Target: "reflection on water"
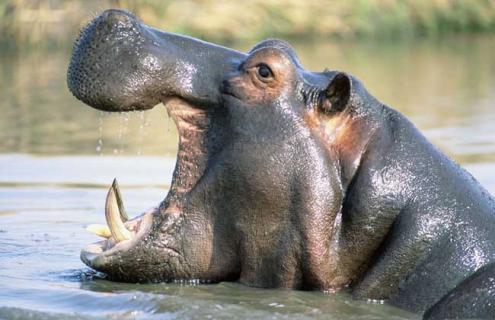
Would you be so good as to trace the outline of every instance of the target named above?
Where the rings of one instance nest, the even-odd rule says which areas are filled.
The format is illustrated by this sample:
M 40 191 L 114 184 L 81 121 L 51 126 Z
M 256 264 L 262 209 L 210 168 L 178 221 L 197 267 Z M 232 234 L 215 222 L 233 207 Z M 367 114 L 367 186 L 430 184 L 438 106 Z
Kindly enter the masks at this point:
M 165 196 L 174 165 L 177 139 L 175 127 L 161 105 L 146 113 L 105 114 L 87 107 L 74 99 L 66 89 L 65 74 L 70 50 L 55 52 L 0 56 L 0 318 L 61 319 L 113 318 L 118 319 L 151 318 L 161 319 L 234 318 L 308 319 L 313 318 L 348 319 L 411 319 L 415 316 L 387 305 L 376 305 L 350 299 L 346 294 L 326 295 L 321 293 L 277 290 L 263 290 L 232 284 L 185 286 L 174 284 L 133 285 L 108 282 L 85 267 L 79 259 L 79 250 L 88 243 L 96 241 L 96 237 L 84 231 L 86 224 L 104 223 L 103 204 L 107 185 L 115 177 L 119 178 L 128 211 L 137 214 L 160 202 Z M 338 69 L 357 75 L 376 97 L 407 115 L 434 143 L 469 169 L 491 193 L 495 193 L 495 132 L 491 126 L 495 121 L 495 38 L 491 36 L 456 38 L 439 42 L 424 41 L 397 44 L 305 43 L 294 44 L 304 65 L 313 70 Z M 245 51 L 249 45 L 239 47 Z
M 145 154 L 161 154 L 175 150 L 176 133 L 163 129 L 167 122 L 164 108 L 156 108 L 146 116 L 140 113 L 132 113 L 124 115 L 102 113 L 84 106 L 71 96 L 66 85 L 66 71 L 68 60 L 68 53 L 55 53 L 9 56 L 0 55 L 0 108 L 2 112 L 0 119 L 0 152 L 9 152 L 47 154 L 95 154 L 99 148 L 101 154 L 120 154 L 124 149 L 134 154 L 139 150 Z
M 360 78 L 371 92 L 383 102 L 406 114 L 432 141 L 460 162 L 478 162 L 495 161 L 495 134 L 491 127 L 495 120 L 495 60 L 492 55 L 495 50 L 495 36 L 465 37 L 434 42 L 430 40 L 402 43 L 333 43 L 329 41 L 314 43 L 294 43 L 303 65 L 312 70 L 321 70 L 325 67 L 346 71 Z M 85 106 L 70 95 L 65 84 L 69 50 L 57 52 L 10 55 L 0 55 L 0 111 L 0 152 L 48 154 L 137 154 L 152 155 L 175 154 L 177 135 L 175 127 L 161 105 L 150 111 L 122 115 L 101 113 Z M 252 44 L 247 44 L 238 48 L 245 51 Z

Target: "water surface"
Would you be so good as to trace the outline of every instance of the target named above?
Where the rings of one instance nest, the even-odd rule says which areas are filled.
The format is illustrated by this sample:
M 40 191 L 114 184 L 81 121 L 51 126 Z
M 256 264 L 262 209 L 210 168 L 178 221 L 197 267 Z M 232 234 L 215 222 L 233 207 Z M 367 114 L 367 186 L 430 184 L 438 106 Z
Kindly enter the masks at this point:
M 256 289 L 230 283 L 195 286 L 179 284 L 158 284 L 138 285 L 109 282 L 85 267 L 79 259 L 80 248 L 98 239 L 83 229 L 89 223 L 104 223 L 103 208 L 106 189 L 114 177 L 119 177 L 128 211 L 137 214 L 160 202 L 165 196 L 174 166 L 177 138 L 175 127 L 161 105 L 148 112 L 122 115 L 104 114 L 89 108 L 72 98 L 65 85 L 65 74 L 69 52 L 68 47 L 54 52 L 37 52 L 0 55 L 0 318 L 61 319 L 92 319 L 96 318 L 127 319 L 142 318 L 177 319 L 214 318 L 218 319 L 245 318 L 301 319 L 312 318 L 351 319 L 409 319 L 417 316 L 389 306 L 352 300 L 346 293 L 335 295 L 312 292 Z M 335 69 L 346 71 L 359 77 L 375 96 L 408 116 L 432 142 L 466 168 L 494 195 L 495 191 L 495 62 L 495 38 L 491 36 L 466 36 L 437 41 L 420 41 L 404 43 L 337 43 L 330 41 L 295 44 L 303 64 L 312 70 Z M 250 43 L 238 47 L 245 50 Z

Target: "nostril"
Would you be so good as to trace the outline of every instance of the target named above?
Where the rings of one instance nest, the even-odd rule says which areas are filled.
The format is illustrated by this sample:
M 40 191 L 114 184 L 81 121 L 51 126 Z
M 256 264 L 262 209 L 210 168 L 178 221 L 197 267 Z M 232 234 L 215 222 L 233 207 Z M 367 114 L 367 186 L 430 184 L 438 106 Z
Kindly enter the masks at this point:
M 103 16 L 107 19 L 113 19 L 124 22 L 127 21 L 129 21 L 129 13 L 125 11 L 116 9 L 108 9 L 101 15 Z
M 140 20 L 128 11 L 116 9 L 110 9 L 103 12 L 86 27 L 82 35 L 88 43 L 89 49 L 100 49 L 96 46 L 106 45 L 105 46 L 114 48 L 118 45 L 129 43 L 136 44 L 144 41 L 142 31 Z M 78 42 L 82 44 L 82 40 Z
M 132 25 L 134 20 L 136 20 L 136 19 L 132 14 L 128 12 L 123 10 L 113 9 L 109 9 L 102 13 L 101 17 L 103 22 L 104 20 L 106 24 L 117 26 L 115 25 Z

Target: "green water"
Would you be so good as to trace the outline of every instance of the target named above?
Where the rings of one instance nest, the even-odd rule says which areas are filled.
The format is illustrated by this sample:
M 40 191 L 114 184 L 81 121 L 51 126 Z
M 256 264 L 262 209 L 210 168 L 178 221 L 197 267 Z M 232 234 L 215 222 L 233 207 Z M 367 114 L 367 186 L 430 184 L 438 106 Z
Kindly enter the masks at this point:
M 160 202 L 165 196 L 174 165 L 177 137 L 176 128 L 161 105 L 146 113 L 104 114 L 89 108 L 72 98 L 65 85 L 65 73 L 70 51 L 69 46 L 50 52 L 0 53 L 0 318 L 15 319 L 91 319 L 98 318 L 121 319 L 147 318 L 166 319 L 243 318 L 298 319 L 315 318 L 338 319 L 410 319 L 416 316 L 390 306 L 352 300 L 346 293 L 336 295 L 311 292 L 254 289 L 233 283 L 193 286 L 170 284 L 133 285 L 108 282 L 85 267 L 79 259 L 80 249 L 97 238 L 83 230 L 88 223 L 104 223 L 103 208 L 106 188 L 114 177 L 118 177 L 129 212 L 139 213 Z M 405 43 L 335 43 L 331 41 L 295 44 L 303 64 L 309 69 L 321 70 L 325 67 L 346 71 L 359 77 L 376 97 L 407 115 L 431 141 L 473 173 L 491 193 L 495 193 L 495 43 L 494 36 L 465 36 L 436 41 L 421 41 Z M 238 48 L 247 49 L 250 43 Z

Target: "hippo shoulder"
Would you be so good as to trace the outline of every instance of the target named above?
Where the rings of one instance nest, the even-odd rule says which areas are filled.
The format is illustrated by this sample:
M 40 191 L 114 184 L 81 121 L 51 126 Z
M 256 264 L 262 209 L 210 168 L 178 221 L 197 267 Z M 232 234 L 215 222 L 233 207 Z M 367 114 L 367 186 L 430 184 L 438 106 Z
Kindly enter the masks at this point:
M 487 319 L 492 318 L 495 314 L 495 263 L 493 263 L 479 269 L 479 270 L 465 280 L 426 312 L 424 318 L 427 319 L 466 318 Z

